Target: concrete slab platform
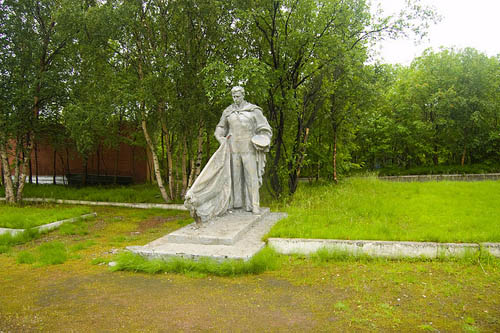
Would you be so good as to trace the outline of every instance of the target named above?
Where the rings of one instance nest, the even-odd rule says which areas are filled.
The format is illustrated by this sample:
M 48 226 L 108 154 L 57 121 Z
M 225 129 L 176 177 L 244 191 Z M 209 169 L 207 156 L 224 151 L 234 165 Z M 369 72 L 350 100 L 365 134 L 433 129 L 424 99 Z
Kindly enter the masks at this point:
M 200 227 L 193 223 L 169 234 L 166 237 L 167 242 L 171 243 L 184 244 L 222 245 L 233 245 L 257 222 L 270 213 L 270 208 L 261 208 L 261 215 L 254 215 L 248 212 L 239 210 L 230 211 L 225 215 L 205 224 Z
M 150 259 L 159 258 L 164 259 L 175 256 L 191 259 L 198 259 L 206 257 L 218 260 L 233 259 L 248 260 L 265 246 L 262 238 L 278 220 L 286 217 L 286 213 L 271 213 L 268 208 L 261 208 L 261 215 L 255 215 L 246 212 L 234 211 L 223 216 L 197 229 L 194 223 L 143 246 L 130 246 L 126 249 Z

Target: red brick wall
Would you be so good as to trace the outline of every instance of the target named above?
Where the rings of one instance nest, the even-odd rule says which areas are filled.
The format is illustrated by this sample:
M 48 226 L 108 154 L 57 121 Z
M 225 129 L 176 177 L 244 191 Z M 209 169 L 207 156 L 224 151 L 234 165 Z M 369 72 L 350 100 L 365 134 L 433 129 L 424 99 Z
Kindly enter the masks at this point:
M 144 148 L 121 143 L 118 149 L 111 149 L 100 145 L 98 152 L 90 156 L 88 160 L 87 170 L 87 174 L 104 175 L 129 176 L 133 178 L 134 183 L 144 183 L 147 179 L 147 174 L 148 170 L 146 153 Z M 52 176 L 54 173 L 54 148 L 48 144 L 41 142 L 36 145 L 36 154 L 33 150 L 31 158 L 32 172 L 33 180 L 36 174 L 40 176 Z M 58 177 L 68 173 L 77 174 L 81 174 L 85 172 L 85 168 L 84 161 L 76 151 L 69 149 L 62 148 L 55 151 L 55 172 Z

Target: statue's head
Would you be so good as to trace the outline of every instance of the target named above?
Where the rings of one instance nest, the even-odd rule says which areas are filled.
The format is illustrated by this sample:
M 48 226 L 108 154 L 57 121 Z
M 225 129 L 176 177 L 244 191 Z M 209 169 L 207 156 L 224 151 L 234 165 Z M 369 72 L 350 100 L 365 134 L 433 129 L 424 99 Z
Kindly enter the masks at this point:
M 236 86 L 231 89 L 231 93 L 233 100 L 236 104 L 239 104 L 244 100 L 245 92 L 244 88 L 240 86 Z

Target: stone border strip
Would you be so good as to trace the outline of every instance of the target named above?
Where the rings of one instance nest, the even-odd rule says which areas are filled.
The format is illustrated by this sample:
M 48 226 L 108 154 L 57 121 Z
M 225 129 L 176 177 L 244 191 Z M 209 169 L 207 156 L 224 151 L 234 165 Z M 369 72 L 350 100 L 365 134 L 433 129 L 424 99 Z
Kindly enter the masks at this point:
M 62 220 L 58 221 L 32 228 L 40 232 L 52 230 L 57 228 L 64 223 L 72 223 L 80 220 L 81 219 L 86 219 L 97 216 L 97 213 L 93 212 L 95 213 L 85 214 L 78 217 Z M 3 234 L 9 233 L 13 236 L 24 232 L 28 229 L 18 229 L 4 228 L 0 228 L 0 235 Z
M 172 210 L 181 210 L 186 211 L 187 209 L 183 205 L 177 204 L 169 204 L 147 203 L 130 203 L 108 202 L 89 201 L 75 200 L 68 200 L 48 198 L 24 198 L 23 201 L 32 202 L 44 202 L 48 203 L 71 204 L 80 205 L 103 206 L 110 206 L 123 207 L 134 208 L 149 209 L 154 208 Z M 3 202 L 6 198 L 0 198 Z
M 311 254 L 316 252 L 321 249 L 326 249 L 336 251 L 346 252 L 353 255 L 365 255 L 377 257 L 398 258 L 407 257 L 414 258 L 419 257 L 434 258 L 444 256 L 464 256 L 470 254 L 475 254 L 481 251 L 488 252 L 491 256 L 500 257 L 500 243 L 482 243 L 478 244 L 470 243 L 446 243 L 424 242 L 392 241 L 349 240 L 315 239 L 285 238 L 268 238 L 268 245 L 275 249 L 278 253 L 287 254 Z
M 500 180 L 500 173 L 490 173 L 488 174 L 455 174 L 417 175 L 393 176 L 383 176 L 377 177 L 381 180 L 405 182 L 420 181 L 420 182 L 429 181 L 473 181 L 496 180 Z

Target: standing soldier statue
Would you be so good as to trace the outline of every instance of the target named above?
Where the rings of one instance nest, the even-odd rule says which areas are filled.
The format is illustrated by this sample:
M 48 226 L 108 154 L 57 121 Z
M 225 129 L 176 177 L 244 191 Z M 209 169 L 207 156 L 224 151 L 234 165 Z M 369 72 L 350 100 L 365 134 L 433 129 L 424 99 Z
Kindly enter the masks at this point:
M 243 87 L 237 86 L 231 89 L 231 93 L 234 103 L 224 110 L 215 131 L 215 136 L 221 145 L 211 158 L 204 169 L 186 195 L 185 206 L 190 210 L 192 215 L 198 223 L 204 222 L 221 215 L 231 208 L 244 210 L 256 214 L 260 214 L 259 193 L 266 162 L 265 153 L 269 151 L 269 147 L 272 135 L 272 130 L 262 112 L 261 108 L 244 100 L 245 91 Z

